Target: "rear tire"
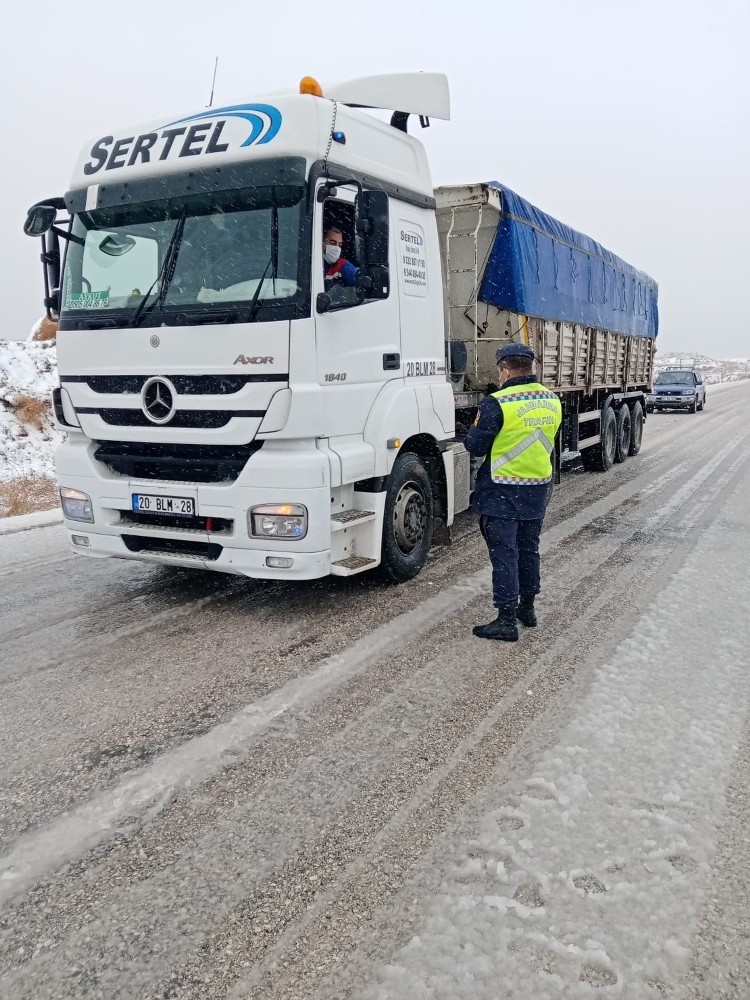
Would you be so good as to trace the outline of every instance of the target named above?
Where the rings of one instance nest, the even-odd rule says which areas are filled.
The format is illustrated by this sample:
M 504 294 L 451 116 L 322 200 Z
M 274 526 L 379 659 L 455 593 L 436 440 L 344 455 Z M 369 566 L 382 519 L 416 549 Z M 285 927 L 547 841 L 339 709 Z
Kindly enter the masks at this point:
M 644 419 L 643 408 L 640 401 L 637 399 L 633 406 L 631 421 L 631 438 L 629 455 L 633 456 L 638 454 L 641 448 L 643 435 Z
M 623 403 L 616 415 L 616 422 L 617 436 L 615 454 L 615 462 L 620 463 L 624 462 L 630 453 L 632 425 L 630 410 L 626 403 Z
M 390 475 L 385 504 L 380 575 L 389 582 L 401 583 L 416 577 L 424 565 L 431 547 L 434 523 L 433 489 L 430 478 L 421 458 L 413 453 L 402 453 L 397 457 Z
M 604 405 L 600 420 L 600 442 L 581 451 L 581 457 L 584 468 L 590 471 L 596 471 L 607 472 L 614 463 L 617 444 L 617 420 L 611 405 Z

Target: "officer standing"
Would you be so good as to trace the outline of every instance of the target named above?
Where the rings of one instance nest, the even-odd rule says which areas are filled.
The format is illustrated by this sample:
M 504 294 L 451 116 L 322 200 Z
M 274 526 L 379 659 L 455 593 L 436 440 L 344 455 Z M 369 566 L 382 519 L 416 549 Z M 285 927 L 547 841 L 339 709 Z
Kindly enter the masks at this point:
M 482 638 L 512 641 L 518 640 L 517 619 L 530 628 L 537 624 L 533 601 L 540 590 L 539 540 L 551 488 L 554 442 L 561 423 L 561 405 L 558 397 L 537 381 L 533 374 L 534 353 L 527 345 L 510 344 L 498 349 L 496 356 L 501 389 L 482 400 L 476 419 L 465 441 L 466 448 L 473 456 L 486 457 L 478 472 L 470 507 L 480 515 L 480 530 L 487 544 L 492 567 L 493 599 L 498 613 L 495 621 L 473 628 L 473 634 Z

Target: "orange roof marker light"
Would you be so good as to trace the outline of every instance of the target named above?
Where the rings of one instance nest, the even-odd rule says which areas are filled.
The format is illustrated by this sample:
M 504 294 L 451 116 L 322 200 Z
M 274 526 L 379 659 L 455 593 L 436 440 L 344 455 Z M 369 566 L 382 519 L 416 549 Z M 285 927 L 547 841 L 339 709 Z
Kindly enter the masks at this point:
M 306 76 L 301 79 L 299 86 L 299 90 L 300 94 L 306 94 L 320 97 L 324 97 L 322 87 L 316 79 L 310 76 Z

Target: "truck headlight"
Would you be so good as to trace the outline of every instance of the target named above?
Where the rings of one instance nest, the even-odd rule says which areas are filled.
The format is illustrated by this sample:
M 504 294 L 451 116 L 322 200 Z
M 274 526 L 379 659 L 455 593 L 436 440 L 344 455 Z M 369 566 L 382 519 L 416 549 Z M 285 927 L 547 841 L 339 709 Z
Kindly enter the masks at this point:
M 307 534 L 308 514 L 306 507 L 298 504 L 266 504 L 252 507 L 248 513 L 248 528 L 250 536 L 259 537 L 269 537 L 295 539 L 303 538 Z
M 94 519 L 92 503 L 90 497 L 86 494 L 78 490 L 69 488 L 60 488 L 61 505 L 65 519 L 94 523 Z

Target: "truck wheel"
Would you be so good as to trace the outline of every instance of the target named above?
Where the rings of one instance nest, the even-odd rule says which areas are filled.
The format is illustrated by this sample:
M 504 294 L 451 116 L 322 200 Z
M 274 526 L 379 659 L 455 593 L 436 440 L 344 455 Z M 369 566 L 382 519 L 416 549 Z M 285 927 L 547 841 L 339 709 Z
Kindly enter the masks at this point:
M 633 406 L 631 420 L 632 428 L 629 454 L 633 456 L 638 454 L 641 448 L 643 435 L 644 417 L 642 403 L 637 399 Z
M 427 558 L 432 542 L 434 519 L 433 490 L 429 476 L 420 457 L 411 453 L 403 453 L 398 456 L 390 475 L 385 504 L 381 564 L 381 576 L 391 582 L 400 583 L 413 578 L 420 572 Z
M 617 444 L 617 420 L 611 405 L 605 405 L 602 411 L 600 422 L 600 434 L 601 440 L 595 445 L 581 451 L 581 457 L 584 468 L 590 471 L 607 471 L 613 466 Z
M 623 403 L 616 415 L 616 429 L 617 433 L 616 438 L 615 462 L 620 463 L 624 462 L 630 453 L 631 438 L 632 426 L 631 413 L 627 404 Z

